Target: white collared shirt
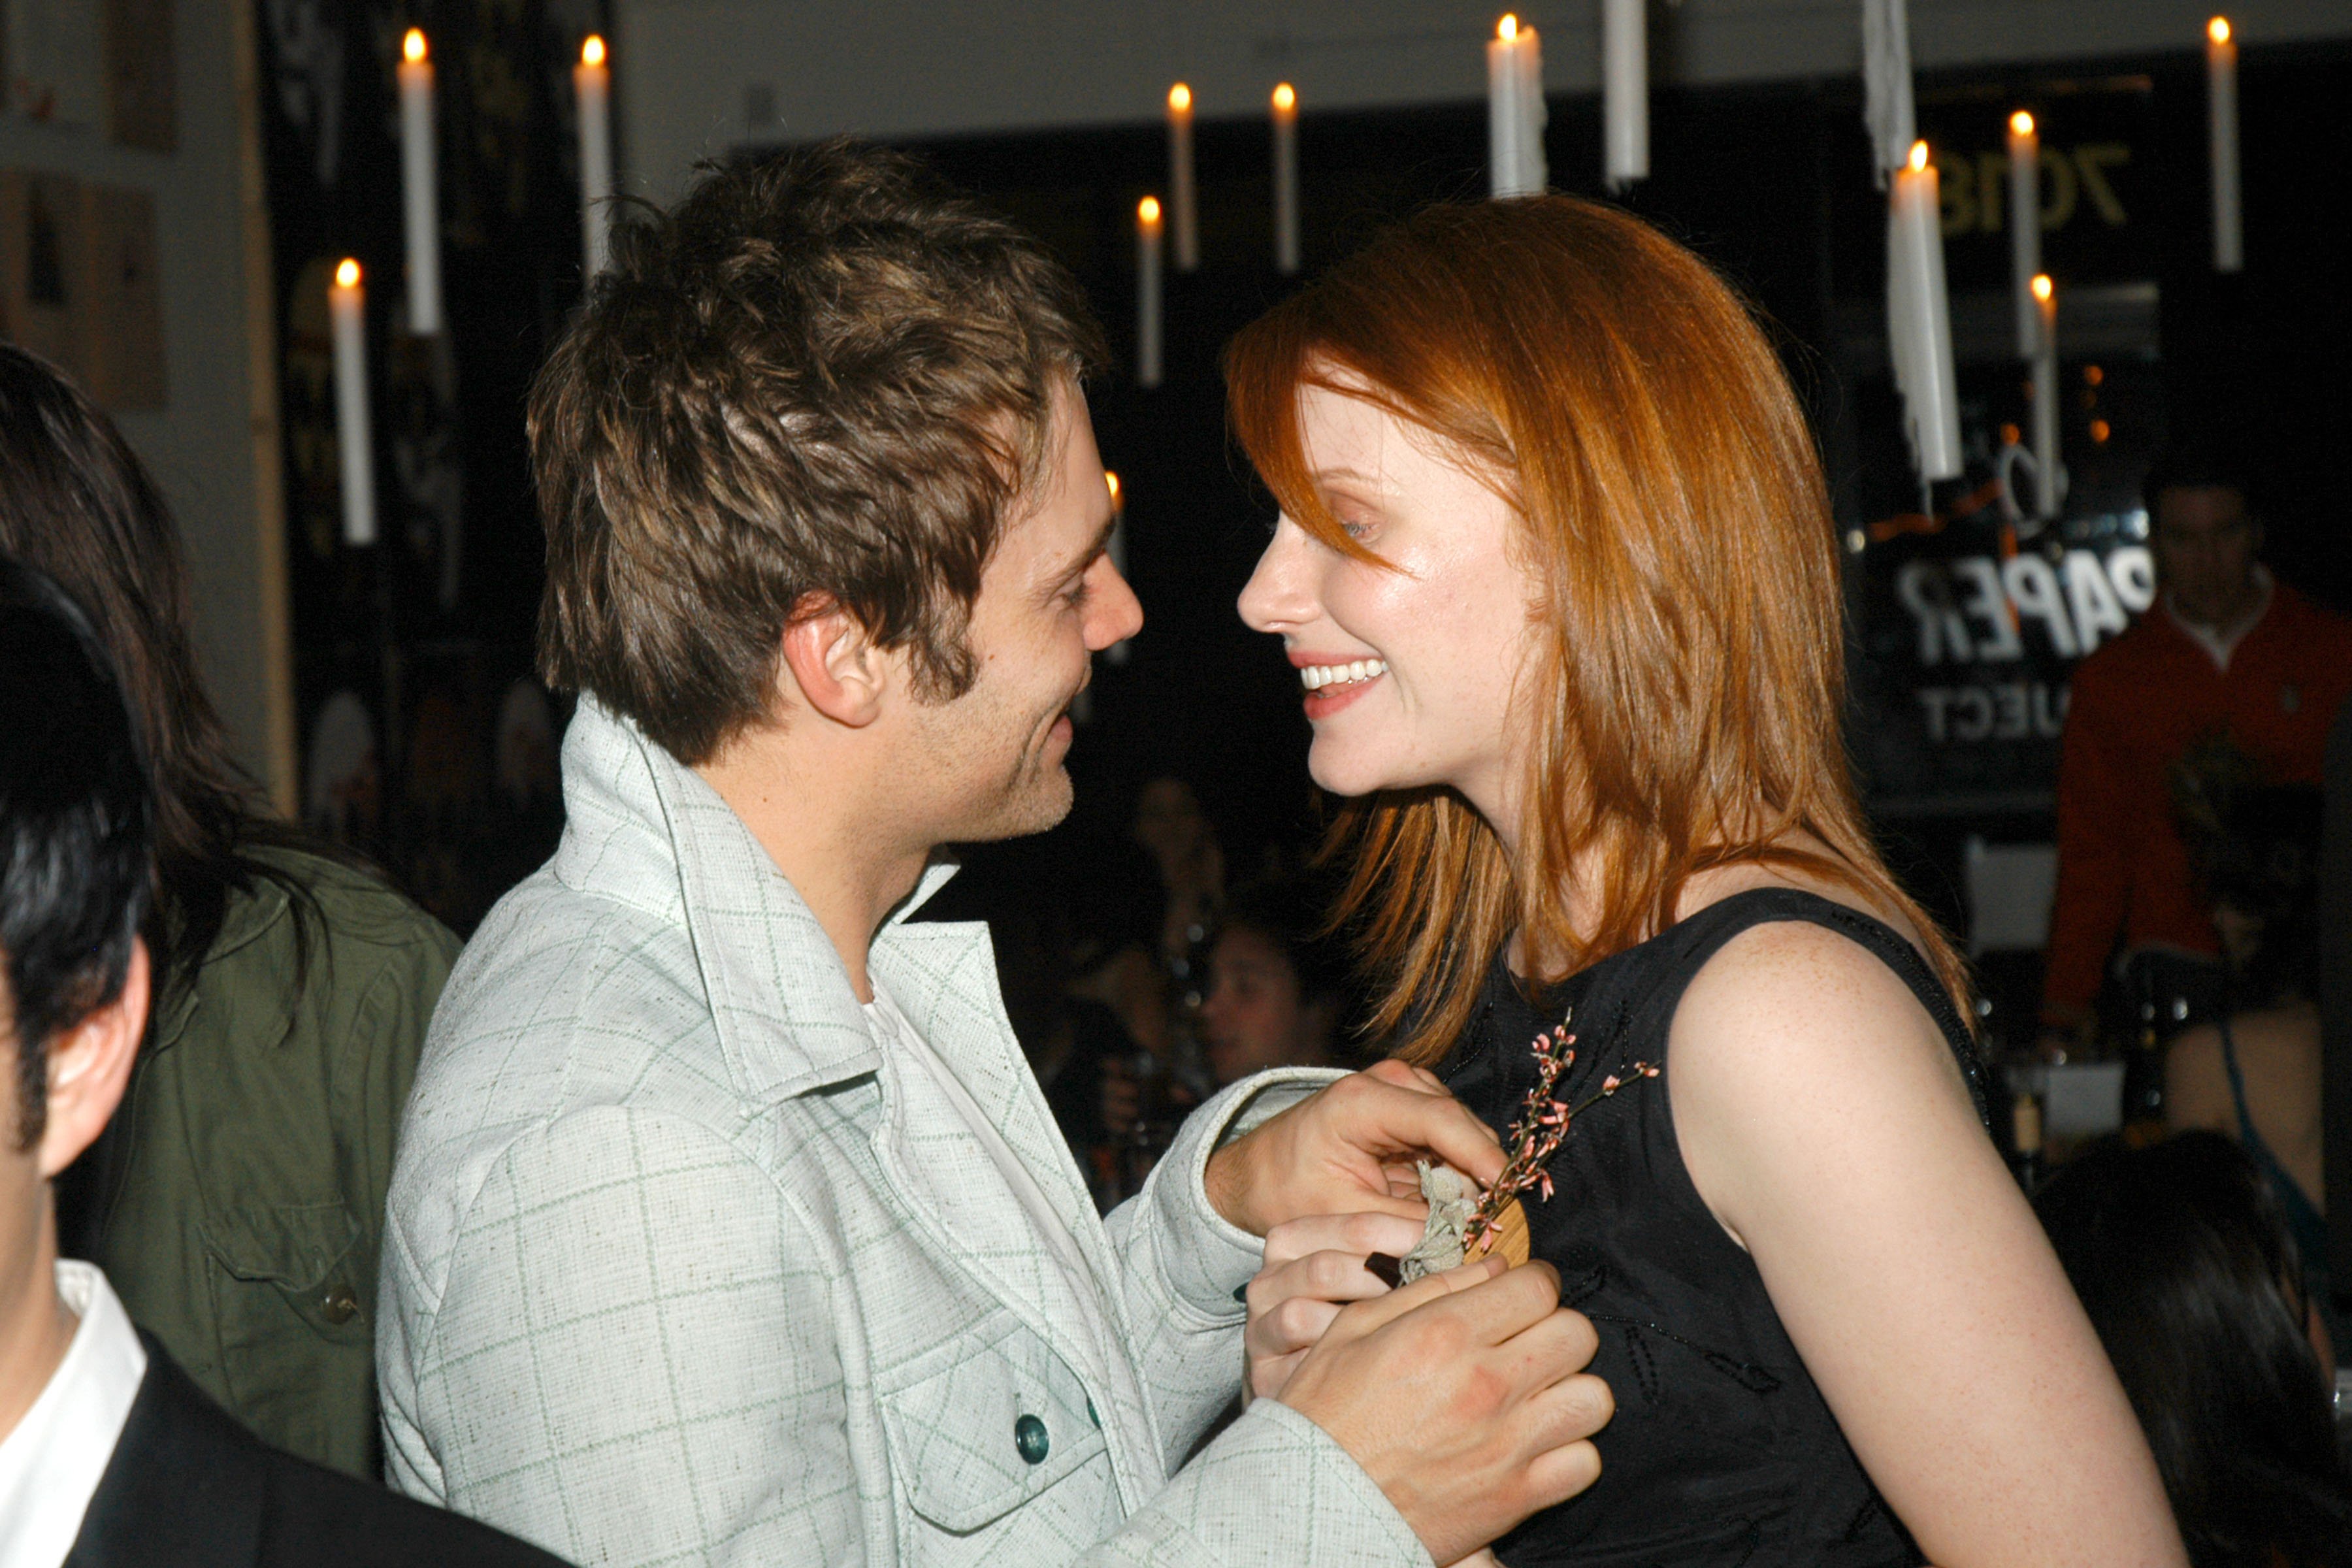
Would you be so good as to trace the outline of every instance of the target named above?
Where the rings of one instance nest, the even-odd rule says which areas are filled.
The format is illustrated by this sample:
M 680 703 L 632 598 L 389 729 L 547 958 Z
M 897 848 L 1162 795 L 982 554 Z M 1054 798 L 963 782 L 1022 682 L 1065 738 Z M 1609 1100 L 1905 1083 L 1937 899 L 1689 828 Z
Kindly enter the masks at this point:
M 2168 589 L 2163 597 L 2164 610 L 2174 625 L 2208 654 L 2221 673 L 2226 674 L 2236 646 L 2264 618 L 2273 598 L 2273 579 L 2265 568 L 2257 563 L 2252 572 L 2257 590 L 2257 600 L 2248 613 L 2231 627 L 2215 627 L 2194 622 L 2181 615 L 2172 594 Z
M 0 1442 L 0 1563 L 9 1568 L 56 1568 L 69 1554 L 147 1370 L 147 1356 L 123 1309 L 100 1269 L 83 1261 L 61 1260 L 56 1266 L 57 1293 L 80 1321 L 65 1356 L 24 1418 Z

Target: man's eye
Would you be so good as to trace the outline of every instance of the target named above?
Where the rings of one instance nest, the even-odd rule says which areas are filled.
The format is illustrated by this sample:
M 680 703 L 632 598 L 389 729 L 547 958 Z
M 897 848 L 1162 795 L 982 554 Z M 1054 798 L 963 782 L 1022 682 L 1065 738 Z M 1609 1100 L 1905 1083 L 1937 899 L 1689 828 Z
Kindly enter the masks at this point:
M 1087 578 L 1082 577 L 1061 595 L 1066 605 L 1073 609 L 1080 608 L 1089 600 L 1091 593 L 1090 585 Z

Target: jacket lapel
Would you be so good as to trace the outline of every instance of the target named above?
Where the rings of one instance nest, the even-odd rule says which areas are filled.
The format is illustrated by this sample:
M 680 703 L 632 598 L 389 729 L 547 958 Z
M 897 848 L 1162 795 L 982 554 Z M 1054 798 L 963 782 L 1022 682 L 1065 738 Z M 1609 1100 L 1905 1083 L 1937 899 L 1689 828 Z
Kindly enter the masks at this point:
M 200 1395 L 151 1335 L 142 1334 L 150 1363 L 64 1568 L 147 1568 L 164 1563 L 178 1568 L 252 1568 L 259 1560 L 267 1477 L 255 1444 Z

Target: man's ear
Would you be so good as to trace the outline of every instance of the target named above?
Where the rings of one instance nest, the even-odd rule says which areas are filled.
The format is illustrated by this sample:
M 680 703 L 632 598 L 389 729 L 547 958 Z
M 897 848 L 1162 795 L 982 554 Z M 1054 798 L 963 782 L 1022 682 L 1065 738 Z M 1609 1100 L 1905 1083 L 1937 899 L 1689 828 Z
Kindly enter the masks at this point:
M 40 1175 L 47 1180 L 65 1170 L 99 1136 L 121 1101 L 131 1072 L 148 1016 L 151 987 L 150 958 L 142 940 L 135 939 L 126 976 L 117 998 L 54 1035 L 47 1050 L 47 1113 L 38 1154 Z
M 804 700 L 818 713 L 848 728 L 863 728 L 879 716 L 895 661 L 872 643 L 865 627 L 850 612 L 830 597 L 812 595 L 797 607 L 782 636 L 782 656 Z

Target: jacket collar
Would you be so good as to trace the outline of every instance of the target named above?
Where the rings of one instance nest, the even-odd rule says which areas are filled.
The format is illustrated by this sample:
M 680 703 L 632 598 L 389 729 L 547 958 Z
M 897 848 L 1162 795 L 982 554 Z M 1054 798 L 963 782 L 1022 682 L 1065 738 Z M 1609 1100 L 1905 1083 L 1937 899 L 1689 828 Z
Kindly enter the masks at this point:
M 765 1104 L 876 1070 L 879 1057 L 846 973 L 817 919 L 740 819 L 709 784 L 625 719 L 583 696 L 565 738 L 562 758 L 568 826 L 551 868 L 559 881 L 683 927 L 690 938 L 734 1088 L 751 1103 Z M 888 920 L 893 929 L 953 875 L 954 867 L 937 863 Z

